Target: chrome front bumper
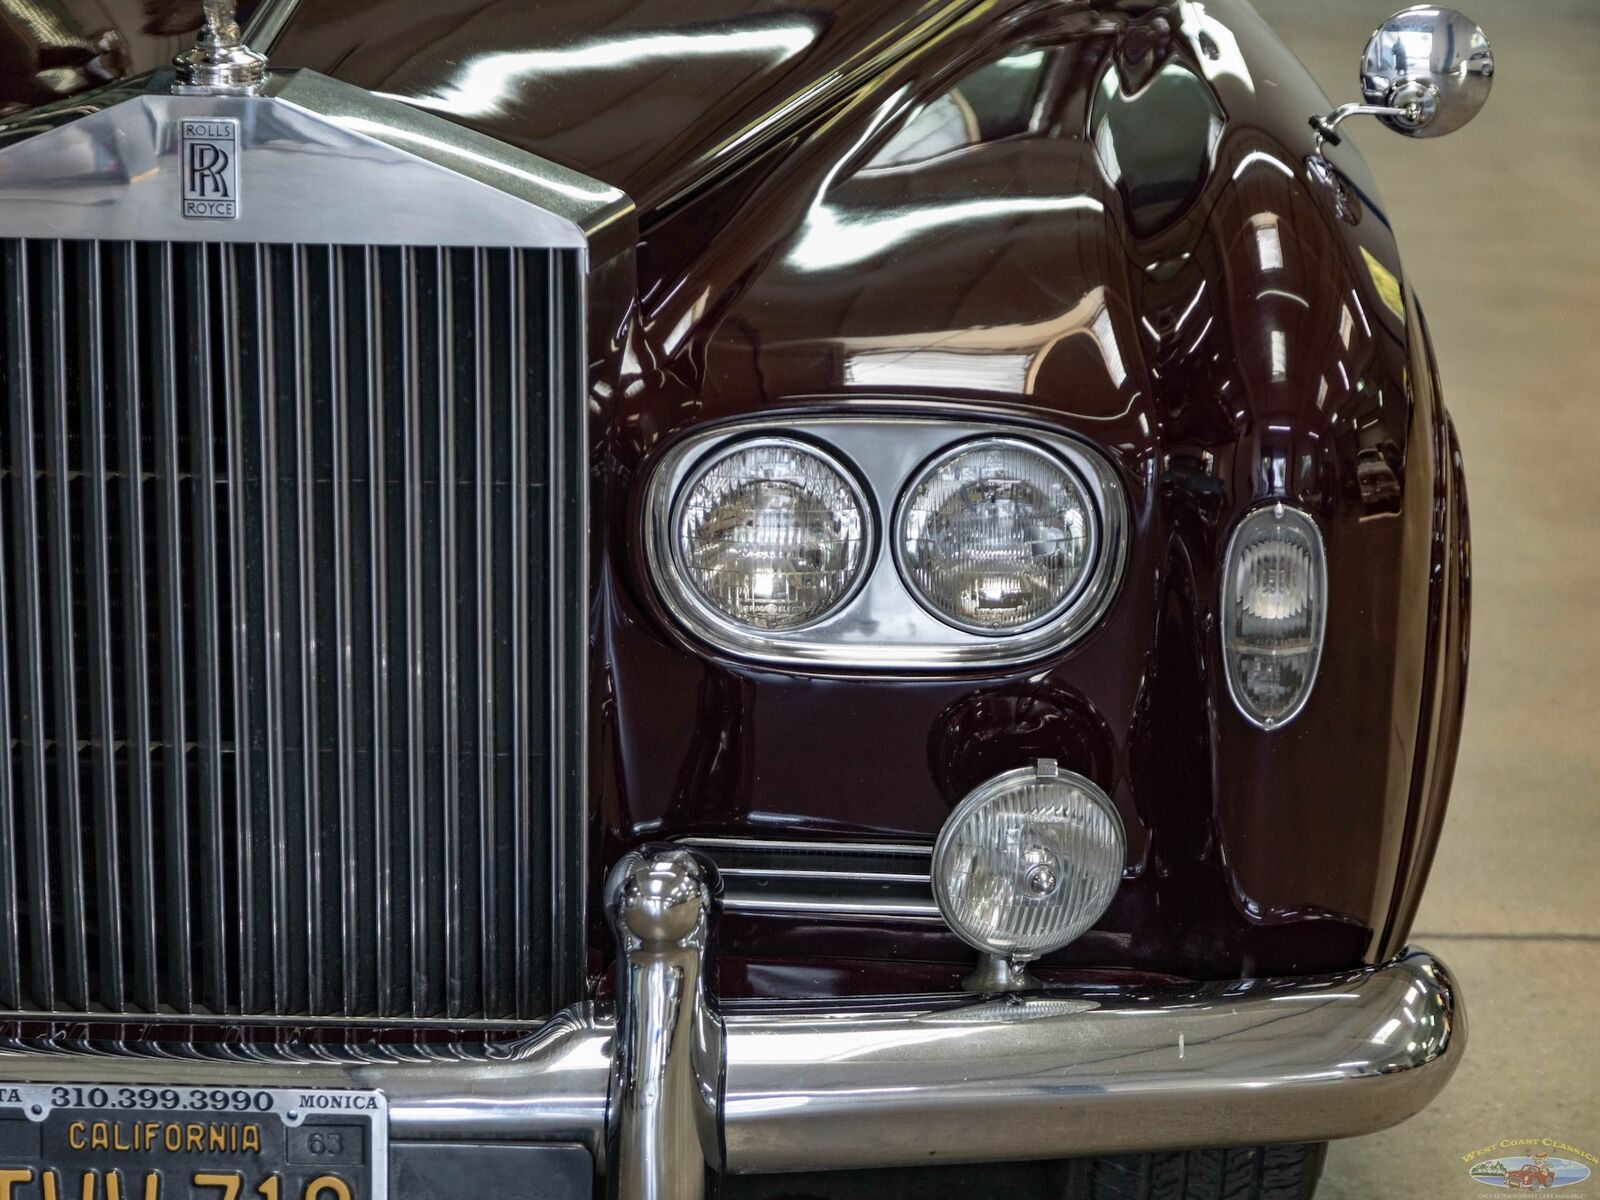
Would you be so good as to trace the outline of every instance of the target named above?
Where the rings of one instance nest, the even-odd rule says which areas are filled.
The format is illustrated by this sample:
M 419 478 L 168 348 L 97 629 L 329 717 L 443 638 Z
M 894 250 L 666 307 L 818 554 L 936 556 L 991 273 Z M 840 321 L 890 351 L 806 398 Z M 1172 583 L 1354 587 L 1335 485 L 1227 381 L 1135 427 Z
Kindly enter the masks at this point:
M 0 1044 L 0 1081 L 156 1082 L 381 1088 L 388 1096 L 391 1141 L 578 1142 L 594 1153 L 615 1196 L 673 1200 L 702 1196 L 705 1168 L 751 1173 L 1061 1157 L 1155 1149 L 1321 1141 L 1376 1132 L 1415 1114 L 1439 1092 L 1455 1069 L 1466 1041 L 1465 1013 L 1448 970 L 1421 950 L 1350 975 L 1142 989 L 1062 988 L 1008 998 L 944 997 L 828 1010 L 718 1011 L 702 979 L 710 898 L 693 859 L 683 850 L 628 858 L 613 876 L 610 898 L 624 954 L 616 1010 L 585 1004 L 563 1012 L 536 1035 L 490 1052 L 300 1050 L 297 1055 L 248 1047 L 98 1047 L 90 1043 Z

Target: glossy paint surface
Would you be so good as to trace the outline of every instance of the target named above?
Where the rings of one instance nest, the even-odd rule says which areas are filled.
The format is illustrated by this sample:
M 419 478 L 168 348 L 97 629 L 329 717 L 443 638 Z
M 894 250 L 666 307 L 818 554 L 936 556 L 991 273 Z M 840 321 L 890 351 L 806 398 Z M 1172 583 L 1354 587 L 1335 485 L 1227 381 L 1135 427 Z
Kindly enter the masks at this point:
M 929 841 L 965 793 L 992 775 L 1050 756 L 1110 792 L 1130 835 L 1124 887 L 1097 929 L 1052 959 L 1052 965 L 1215 979 L 1339 970 L 1386 955 L 1405 940 L 1448 792 L 1465 666 L 1466 528 L 1464 497 L 1423 328 L 1371 178 L 1349 144 L 1316 160 L 1307 118 L 1328 100 L 1243 0 L 1167 4 L 825 2 L 803 8 L 710 1 L 526 6 L 302 0 L 272 56 L 407 100 L 620 187 L 640 203 L 640 233 L 624 317 L 591 331 L 595 473 L 592 881 L 632 845 L 688 834 L 755 833 Z M 640 535 L 647 475 L 678 440 L 718 423 L 777 422 L 794 413 L 911 412 L 986 419 L 1007 430 L 1045 429 L 1097 445 L 1123 477 L 1133 534 L 1125 582 L 1100 625 L 1064 652 L 1005 671 L 884 674 L 757 667 L 696 644 L 668 615 L 646 571 Z M 1295 501 L 1315 517 L 1327 543 L 1330 590 L 1327 651 L 1312 699 L 1291 726 L 1266 734 L 1238 716 L 1223 684 L 1216 626 L 1221 550 L 1240 515 L 1275 497 Z M 720 949 L 739 959 L 743 991 L 776 995 L 829 977 L 806 964 L 849 960 L 849 988 L 896 990 L 900 963 L 970 963 L 971 953 L 939 927 L 731 916 L 720 924 Z M 597 925 L 591 964 L 601 970 L 611 942 Z
M 1045 9 L 962 31 L 884 76 L 794 143 L 646 227 L 640 249 L 641 304 L 611 429 L 608 568 L 600 597 L 606 855 L 643 838 L 754 830 L 931 839 L 954 804 L 980 781 L 1044 755 L 1093 778 L 1114 795 L 1131 836 L 1128 878 L 1105 920 L 1056 962 L 1221 977 L 1339 969 L 1397 945 L 1419 882 L 1416 847 L 1440 803 L 1426 780 L 1454 753 L 1436 710 L 1458 704 L 1459 678 L 1437 669 L 1450 538 L 1436 497 L 1451 486 L 1424 342 L 1371 181 L 1349 151 L 1313 171 L 1306 118 L 1323 100 L 1298 66 L 1241 5 L 1183 5 L 1156 9 Z M 1069 432 L 1111 453 L 1126 483 L 1135 527 L 1127 581 L 1106 620 L 1065 654 L 1002 674 L 887 679 L 755 669 L 702 651 L 677 634 L 654 597 L 637 552 L 637 483 L 672 439 L 708 421 L 905 406 Z M 1216 646 L 1217 563 L 1231 527 L 1252 505 L 1281 496 L 1307 507 L 1324 531 L 1330 564 L 1329 651 L 1314 696 L 1294 724 L 1269 734 L 1248 726 L 1227 700 Z M 927 961 L 966 955 L 940 930 L 746 918 L 723 923 L 724 950 Z M 896 136 L 942 106 L 954 121 L 896 146 Z M 1015 78 L 1028 79 L 1027 102 L 1005 107 Z
M 800 5 L 770 0 L 751 4 L 732 0 L 598 0 L 592 3 L 523 3 L 518 0 L 451 0 L 423 6 L 408 0 L 310 0 L 300 5 L 271 51 L 275 64 L 313 67 L 378 92 L 393 95 L 523 148 L 539 146 L 541 154 L 619 187 L 646 208 L 682 190 L 697 174 L 734 160 L 770 126 L 788 126 L 853 80 L 872 79 L 880 64 L 951 24 L 971 0 L 826 0 Z

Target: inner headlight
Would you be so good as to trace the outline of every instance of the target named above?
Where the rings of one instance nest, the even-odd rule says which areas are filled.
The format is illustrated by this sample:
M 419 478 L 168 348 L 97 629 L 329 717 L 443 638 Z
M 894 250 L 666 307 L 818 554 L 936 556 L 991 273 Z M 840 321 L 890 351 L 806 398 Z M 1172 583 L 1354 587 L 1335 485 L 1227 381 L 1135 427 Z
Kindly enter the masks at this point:
M 678 574 L 700 608 L 753 631 L 776 632 L 800 629 L 826 616 L 850 597 L 860 579 L 871 540 L 869 507 L 859 486 L 847 469 L 815 447 L 791 438 L 767 437 L 736 443 L 710 458 L 683 486 L 673 514 L 673 551 Z
M 895 527 L 895 553 L 908 589 L 937 617 L 964 631 L 994 635 L 1017 633 L 1049 622 L 1072 602 L 1089 579 L 1097 534 L 1095 509 L 1084 481 L 1063 459 L 1030 442 L 1012 438 L 989 438 L 960 445 L 929 462 L 911 481 L 900 504 Z

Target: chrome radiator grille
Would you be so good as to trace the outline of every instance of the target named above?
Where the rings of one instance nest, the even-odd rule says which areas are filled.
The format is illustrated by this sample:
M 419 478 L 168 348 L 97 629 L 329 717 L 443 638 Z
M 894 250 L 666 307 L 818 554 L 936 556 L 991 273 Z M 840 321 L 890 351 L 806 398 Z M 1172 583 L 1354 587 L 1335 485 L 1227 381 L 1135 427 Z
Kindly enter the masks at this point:
M 576 781 L 559 684 L 580 668 L 582 592 L 560 566 L 582 533 L 566 502 L 581 480 L 581 264 L 575 251 L 0 240 L 0 743 L 0 1007 L 15 1012 L 112 1012 L 461 1020 L 536 1018 L 572 998 L 578 938 L 555 905 Z

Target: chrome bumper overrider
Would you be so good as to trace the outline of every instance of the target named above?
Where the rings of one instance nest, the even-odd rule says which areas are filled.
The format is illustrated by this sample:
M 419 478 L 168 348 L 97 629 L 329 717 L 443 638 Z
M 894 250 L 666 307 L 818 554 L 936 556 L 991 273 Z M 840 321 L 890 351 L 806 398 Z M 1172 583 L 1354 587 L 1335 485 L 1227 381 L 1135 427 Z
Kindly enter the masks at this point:
M 1318 1141 L 1375 1132 L 1419 1112 L 1449 1080 L 1466 1042 L 1465 1015 L 1449 972 L 1429 954 L 1413 950 L 1385 966 L 1346 975 L 1159 988 L 1059 988 L 1012 998 L 942 997 L 850 1008 L 719 1012 L 702 978 L 710 897 L 692 856 L 679 849 L 629 856 L 613 875 L 609 896 L 623 954 L 617 1010 L 590 1004 L 569 1009 L 528 1039 L 488 1051 L 278 1049 L 67 1042 L 0 1044 L 0 1081 L 132 1081 L 380 1088 L 388 1095 L 392 1140 L 578 1142 L 593 1151 L 615 1196 L 673 1200 L 702 1195 L 705 1167 L 742 1173 L 1059 1157 L 1147 1149 Z

